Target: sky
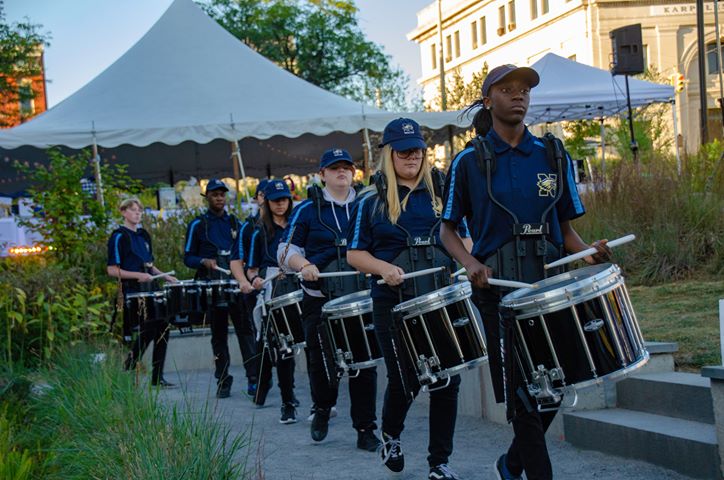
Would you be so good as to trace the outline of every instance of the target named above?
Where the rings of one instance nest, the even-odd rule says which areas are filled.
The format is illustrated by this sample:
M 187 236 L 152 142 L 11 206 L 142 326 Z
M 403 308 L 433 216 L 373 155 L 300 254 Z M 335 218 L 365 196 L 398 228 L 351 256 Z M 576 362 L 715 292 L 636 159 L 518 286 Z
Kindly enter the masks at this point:
M 6 20 L 10 22 L 21 21 L 26 17 L 33 23 L 42 25 L 41 31 L 49 33 L 51 45 L 46 49 L 45 56 L 48 101 L 51 108 L 87 83 L 109 66 L 135 43 L 156 22 L 173 0 L 0 0 L 0 8 L 4 8 Z M 416 12 L 435 0 L 357 0 L 360 26 L 369 39 L 381 45 L 397 64 L 409 75 L 412 88 L 416 88 L 416 82 L 421 73 L 419 46 L 407 40 L 406 34 L 416 27 Z

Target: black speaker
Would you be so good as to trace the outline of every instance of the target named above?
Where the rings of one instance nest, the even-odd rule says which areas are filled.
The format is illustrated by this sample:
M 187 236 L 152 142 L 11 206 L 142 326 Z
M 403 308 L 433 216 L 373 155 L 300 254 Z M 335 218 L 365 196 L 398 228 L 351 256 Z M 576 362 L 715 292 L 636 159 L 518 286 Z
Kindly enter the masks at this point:
M 641 24 L 635 24 L 619 28 L 611 31 L 609 35 L 612 40 L 612 46 L 613 58 L 611 66 L 611 70 L 614 75 L 633 75 L 645 72 L 642 38 Z

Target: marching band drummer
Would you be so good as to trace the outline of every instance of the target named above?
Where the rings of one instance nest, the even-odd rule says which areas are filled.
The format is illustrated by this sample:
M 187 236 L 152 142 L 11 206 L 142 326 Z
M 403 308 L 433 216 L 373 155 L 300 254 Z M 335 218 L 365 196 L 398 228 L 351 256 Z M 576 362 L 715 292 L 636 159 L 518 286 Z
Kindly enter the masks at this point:
M 153 251 L 150 234 L 140 226 L 143 211 L 143 207 L 139 199 L 134 197 L 123 200 L 119 208 L 124 220 L 123 225 L 112 232 L 108 242 L 108 255 L 107 274 L 118 279 L 124 296 L 130 293 L 151 290 L 153 280 L 151 276 L 163 274 L 153 263 Z M 170 326 L 167 319 L 163 320 L 144 322 L 140 325 L 137 340 L 132 343 L 132 347 L 124 363 L 125 370 L 133 370 L 152 340 L 154 344 L 152 360 L 152 385 L 167 388 L 176 386 L 163 378 L 164 365 L 169 337 Z M 124 340 L 130 342 L 132 338 L 132 330 L 135 326 L 130 324 L 127 310 L 123 307 L 123 330 Z M 172 282 L 178 281 L 175 277 L 166 274 L 165 279 Z
M 523 374 L 510 354 L 501 360 L 500 332 L 504 332 L 505 351 L 511 352 L 513 337 L 509 322 L 502 321 L 497 308 L 502 294 L 498 288 L 489 287 L 487 278 L 494 277 L 533 283 L 545 276 L 543 265 L 562 256 L 563 250 L 574 253 L 588 248 L 569 222 L 585 213 L 574 182 L 571 161 L 559 141 L 551 136 L 537 138 L 528 131 L 524 123 L 530 99 L 530 90 L 539 84 L 539 74 L 531 68 L 503 65 L 492 70 L 484 81 L 481 98 L 469 108 L 481 106 L 473 121 L 478 137 L 453 159 L 446 187 L 441 236 L 444 245 L 465 268 L 473 286 L 473 300 L 481 313 L 486 334 L 490 366 L 497 402 L 503 402 L 507 396 L 508 416 L 512 422 L 515 436 L 509 450 L 495 461 L 494 472 L 498 479 L 521 479 L 524 471 L 528 480 L 552 479 L 552 469 L 544 435 L 555 415 L 555 410 L 539 414 L 536 401 L 522 384 Z M 466 218 L 471 228 L 474 245 L 471 254 L 464 248 L 455 227 Z M 600 253 L 586 259 L 588 263 L 605 262 L 610 251 L 603 240 L 593 244 Z
M 388 123 L 383 134 L 380 172 L 370 193 L 362 192 L 348 230 L 347 258 L 350 265 L 360 271 L 373 274 L 372 290 L 374 327 L 384 356 L 388 378 L 382 415 L 382 461 L 389 470 L 400 473 L 404 467 L 404 457 L 401 447 L 400 436 L 404 428 L 404 420 L 414 397 L 421 388 L 416 376 L 408 374 L 410 366 L 404 364 L 400 349 L 400 337 L 393 324 L 392 309 L 398 303 L 449 284 L 450 269 L 454 268 L 452 260 L 436 246 L 442 206 L 442 186 L 427 164 L 425 158 L 426 146 L 418 124 L 413 120 L 401 118 Z M 453 449 L 453 439 L 456 421 L 460 376 L 454 375 L 447 386 L 430 392 L 428 461 L 430 480 L 453 480 L 459 478 L 447 464 Z M 437 276 L 419 277 L 411 281 L 403 281 L 405 258 L 424 259 L 434 257 L 449 270 Z M 427 245 L 429 249 L 420 254 L 412 255 L 413 245 Z M 386 285 L 377 285 L 378 278 L 385 280 Z
M 366 289 L 363 276 L 360 284 L 360 276 L 337 277 L 328 283 L 319 278 L 320 271 L 351 271 L 346 261 L 346 233 L 356 193 L 352 186 L 355 169 L 350 153 L 342 149 L 329 149 L 322 155 L 320 163 L 320 177 L 325 186 L 321 189 L 314 185 L 308 190 L 310 198 L 298 205 L 292 213 L 291 219 L 278 250 L 279 260 L 287 252 L 284 266 L 302 274 L 304 295 L 302 305 L 302 319 L 308 354 L 308 368 L 312 393 L 315 403 L 311 427 L 311 436 L 314 441 L 322 441 L 327 435 L 331 409 L 337 403 L 338 385 L 332 387 L 328 381 L 318 334 L 318 329 L 322 321 L 322 306 L 331 299 Z M 357 448 L 375 452 L 381 443 L 374 432 L 376 428 L 376 414 L 377 372 L 376 367 L 360 369 L 358 376 L 348 378 L 353 426 L 357 431 Z
M 254 290 L 260 291 L 258 301 L 264 302 L 273 297 L 288 293 L 292 289 L 293 279 L 289 277 L 265 283 L 265 279 L 276 277 L 279 272 L 276 253 L 292 209 L 292 195 L 286 182 L 282 180 L 270 180 L 265 187 L 263 204 L 261 214 L 251 238 L 247 266 L 247 274 Z M 278 380 L 282 399 L 280 423 L 287 424 L 296 423 L 296 414 L 294 390 L 294 377 L 295 361 L 293 357 L 283 360 L 280 355 L 276 363 Z M 254 402 L 259 406 L 263 406 L 271 386 L 271 374 L 272 360 L 270 348 L 262 346 L 267 337 L 262 333 L 258 349 L 261 354 L 259 362 L 258 386 Z M 260 309 L 255 309 L 254 313 L 256 321 Z M 262 332 L 266 328 L 262 325 Z
M 184 253 L 184 262 L 187 267 L 196 269 L 195 279 L 207 280 L 228 278 L 227 274 L 220 272 L 218 268 L 229 269 L 231 251 L 240 232 L 242 225 L 235 216 L 226 212 L 226 194 L 229 188 L 219 179 L 210 179 L 207 185 L 205 195 L 208 205 L 208 211 L 191 221 L 187 229 Z M 248 391 L 255 390 L 257 369 L 256 364 L 255 336 L 252 324 L 244 308 L 238 305 L 214 306 L 210 308 L 208 315 L 211 331 L 211 342 L 215 365 L 214 375 L 217 380 L 217 398 L 226 398 L 230 396 L 233 377 L 229 373 L 230 358 L 228 344 L 228 320 L 230 316 L 234 327 L 244 362 L 248 383 Z

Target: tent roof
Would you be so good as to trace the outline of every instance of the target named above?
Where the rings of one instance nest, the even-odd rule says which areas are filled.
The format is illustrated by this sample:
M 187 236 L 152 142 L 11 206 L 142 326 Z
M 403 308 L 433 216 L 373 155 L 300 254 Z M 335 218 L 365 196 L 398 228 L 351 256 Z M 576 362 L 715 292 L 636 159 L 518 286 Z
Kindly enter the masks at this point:
M 10 149 L 26 145 L 44 148 L 56 145 L 80 148 L 93 144 L 93 131 L 100 146 L 111 147 L 126 144 L 144 147 L 156 141 L 172 146 L 188 140 L 204 144 L 216 139 L 267 138 L 278 135 L 294 138 L 306 133 L 325 135 L 335 131 L 351 133 L 367 128 L 379 131 L 396 116 L 328 92 L 295 76 L 253 51 L 200 10 L 191 0 L 175 0 L 161 17 L 141 39 L 119 59 L 84 87 L 53 108 L 27 123 L 0 133 L 0 146 Z M 414 115 L 432 129 L 457 122 L 455 115 Z
M 534 89 L 531 99 L 531 103 L 526 120 L 528 124 L 598 118 L 615 115 L 626 108 L 626 90 L 624 76 L 612 76 L 610 72 L 561 57 L 552 53 L 548 53 L 532 65 L 541 77 L 541 83 Z M 630 78 L 629 83 L 632 107 L 639 107 L 659 102 L 670 102 L 674 96 L 674 87 Z

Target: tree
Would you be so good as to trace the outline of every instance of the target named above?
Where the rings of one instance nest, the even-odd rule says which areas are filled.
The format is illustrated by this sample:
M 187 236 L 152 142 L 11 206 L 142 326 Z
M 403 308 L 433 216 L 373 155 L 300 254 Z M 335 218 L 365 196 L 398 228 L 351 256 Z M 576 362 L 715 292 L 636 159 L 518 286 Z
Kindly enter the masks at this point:
M 23 22 L 7 23 L 0 7 L 0 108 L 0 127 L 11 125 L 7 110 L 9 105 L 16 106 L 35 97 L 36 92 L 23 83 L 24 80 L 40 74 L 42 69 L 40 54 L 42 48 L 49 45 L 49 35 L 38 32 L 42 26 L 28 22 L 27 20 Z M 17 107 L 13 110 L 17 113 Z
M 458 67 L 452 71 L 452 78 L 446 75 L 446 110 L 457 110 L 465 108 L 481 97 L 482 93 L 482 85 L 488 73 L 488 63 L 484 62 L 483 67 L 480 71 L 474 72 L 470 81 L 466 83 Z M 431 111 L 437 111 L 441 110 L 441 99 L 440 88 L 438 84 L 438 92 L 435 98 L 426 106 L 426 110 Z
M 251 48 L 293 74 L 322 88 L 355 100 L 391 109 L 407 107 L 405 93 L 410 80 L 399 67 L 392 66 L 390 56 L 386 55 L 380 46 L 366 39 L 357 22 L 358 10 L 353 0 L 210 0 L 201 7 L 223 27 Z

